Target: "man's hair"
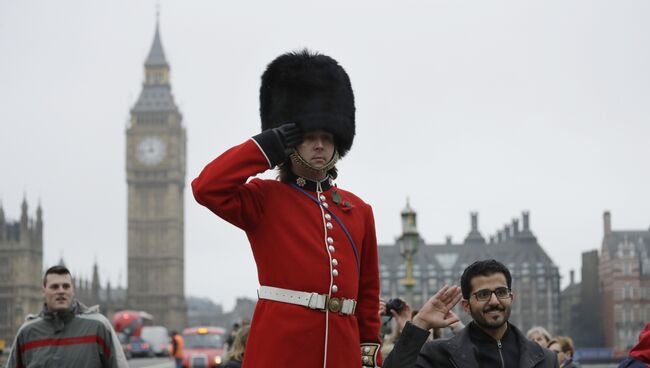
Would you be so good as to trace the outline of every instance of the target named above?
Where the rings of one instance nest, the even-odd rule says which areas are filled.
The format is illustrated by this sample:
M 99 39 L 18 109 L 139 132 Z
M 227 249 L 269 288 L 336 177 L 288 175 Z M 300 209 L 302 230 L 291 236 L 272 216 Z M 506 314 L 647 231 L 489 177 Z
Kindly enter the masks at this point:
M 549 332 L 543 327 L 539 326 L 535 326 L 533 327 L 527 331 L 526 336 L 530 341 L 535 333 L 539 334 L 545 338 L 547 342 L 551 340 L 551 336 Z
M 556 336 L 555 338 L 550 341 L 547 345 L 549 348 L 552 344 L 557 343 L 559 344 L 562 352 L 567 353 L 571 352 L 571 356 L 573 356 L 575 352 L 573 341 L 570 337 L 566 336 Z
M 43 277 L 43 287 L 46 287 L 47 283 L 47 276 L 51 274 L 64 275 L 71 275 L 70 271 L 64 266 L 62 265 L 55 265 L 46 270 L 46 271 Z
M 461 290 L 464 299 L 468 300 L 471 296 L 472 287 L 471 282 L 472 279 L 477 276 L 489 276 L 496 273 L 501 273 L 505 276 L 507 283 L 507 287 L 511 289 L 512 280 L 510 272 L 506 266 L 499 262 L 493 259 L 488 260 L 482 260 L 474 262 L 465 269 L 461 277 Z

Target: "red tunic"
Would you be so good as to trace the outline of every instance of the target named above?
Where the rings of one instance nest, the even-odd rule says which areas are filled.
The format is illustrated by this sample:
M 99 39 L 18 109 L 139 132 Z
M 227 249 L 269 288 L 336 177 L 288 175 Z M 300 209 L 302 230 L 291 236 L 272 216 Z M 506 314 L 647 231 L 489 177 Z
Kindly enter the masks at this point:
M 379 294 L 378 255 L 372 208 L 352 193 L 333 187 L 323 192 L 330 209 L 343 223 L 356 244 L 358 255 L 358 264 L 351 244 L 341 226 L 332 219 L 331 227 L 324 222 L 320 206 L 291 185 L 274 180 L 248 179 L 269 169 L 269 161 L 253 139 L 230 149 L 208 164 L 192 184 L 195 199 L 222 218 L 245 231 L 250 242 L 257 267 L 260 285 L 323 294 L 357 300 L 356 312 L 349 316 L 315 310 L 302 306 L 263 299 L 258 301 L 254 314 L 243 365 L 250 368 L 269 367 L 361 367 L 360 343 L 379 343 L 380 318 L 378 314 Z M 332 237 L 334 251 L 328 250 L 327 237 Z M 339 205 L 335 203 L 332 195 L 335 190 L 340 197 Z

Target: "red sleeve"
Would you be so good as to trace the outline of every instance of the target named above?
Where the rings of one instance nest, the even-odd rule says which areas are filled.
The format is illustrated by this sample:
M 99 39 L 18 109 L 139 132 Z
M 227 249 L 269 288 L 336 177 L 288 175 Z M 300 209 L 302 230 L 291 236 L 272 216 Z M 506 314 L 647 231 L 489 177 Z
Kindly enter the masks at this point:
M 379 314 L 379 298 L 380 284 L 378 266 L 378 253 L 374 217 L 370 205 L 366 206 L 366 226 L 360 262 L 361 269 L 359 281 L 359 290 L 357 307 L 355 312 L 359 327 L 360 339 L 360 343 L 380 344 L 379 331 L 381 322 Z M 381 355 L 377 352 L 377 366 L 381 366 Z
M 223 219 L 244 230 L 254 227 L 261 217 L 263 209 L 261 205 L 264 193 L 260 190 L 261 180 L 256 180 L 246 183 L 249 178 L 270 169 L 270 164 L 264 153 L 254 140 L 251 139 L 226 151 L 207 165 L 192 183 L 193 194 L 198 203 L 206 207 Z

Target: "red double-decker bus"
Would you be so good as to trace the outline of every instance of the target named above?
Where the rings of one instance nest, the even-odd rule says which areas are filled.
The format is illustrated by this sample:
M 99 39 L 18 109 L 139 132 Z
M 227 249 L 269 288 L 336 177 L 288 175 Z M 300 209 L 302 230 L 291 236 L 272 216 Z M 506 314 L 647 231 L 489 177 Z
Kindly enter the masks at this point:
M 113 327 L 116 332 L 122 333 L 128 337 L 141 335 L 142 327 L 147 326 L 153 326 L 153 316 L 147 312 L 141 311 L 134 311 L 126 310 L 117 312 L 114 314 L 112 323 Z

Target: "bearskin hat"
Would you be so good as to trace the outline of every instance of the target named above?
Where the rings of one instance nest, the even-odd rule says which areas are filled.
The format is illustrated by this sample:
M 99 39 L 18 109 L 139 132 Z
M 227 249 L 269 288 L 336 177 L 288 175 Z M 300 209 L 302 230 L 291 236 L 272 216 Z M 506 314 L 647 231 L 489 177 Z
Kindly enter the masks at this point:
M 355 112 L 354 97 L 349 77 L 343 68 L 332 57 L 304 50 L 283 54 L 271 62 L 261 77 L 260 98 L 260 111 L 262 131 L 274 128 L 286 123 L 292 122 L 298 124 L 304 131 L 323 130 L 333 134 L 338 152 L 341 157 L 347 153 L 352 145 L 355 133 Z

